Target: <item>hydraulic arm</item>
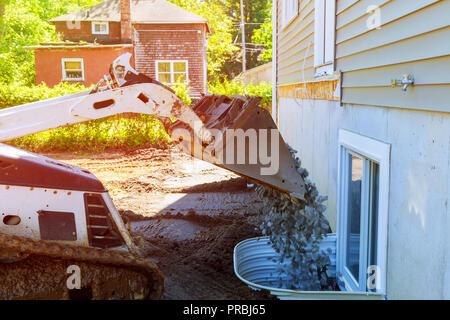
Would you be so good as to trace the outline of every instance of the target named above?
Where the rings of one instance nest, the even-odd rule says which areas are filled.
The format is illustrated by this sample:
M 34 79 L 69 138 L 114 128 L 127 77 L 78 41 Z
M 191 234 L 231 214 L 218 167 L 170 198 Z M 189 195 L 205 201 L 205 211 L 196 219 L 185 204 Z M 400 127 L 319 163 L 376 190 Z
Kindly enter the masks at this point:
M 115 60 L 111 67 L 109 76 L 105 76 L 92 90 L 66 96 L 6 109 L 0 111 L 0 142 L 34 133 L 72 124 L 124 113 L 136 113 L 153 115 L 161 121 L 174 142 L 179 143 L 184 151 L 198 158 L 228 169 L 257 182 L 274 187 L 302 200 L 305 192 L 305 184 L 302 177 L 297 173 L 293 159 L 270 114 L 259 106 L 260 99 L 237 96 L 232 97 L 209 95 L 205 96 L 192 108 L 188 106 L 168 87 L 144 75 L 137 73 L 130 65 L 131 54 L 127 53 Z

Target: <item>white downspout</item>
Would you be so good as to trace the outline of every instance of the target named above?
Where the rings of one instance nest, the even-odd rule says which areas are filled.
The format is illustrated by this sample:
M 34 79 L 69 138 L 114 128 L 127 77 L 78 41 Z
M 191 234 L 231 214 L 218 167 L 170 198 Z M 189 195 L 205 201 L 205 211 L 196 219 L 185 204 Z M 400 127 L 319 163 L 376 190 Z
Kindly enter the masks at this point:
M 273 53 L 272 54 L 272 108 L 272 116 L 275 122 L 278 126 L 277 119 L 277 102 L 278 98 L 277 93 L 277 0 L 273 0 L 273 10 L 272 14 L 273 28 L 272 42 L 273 40 L 272 49 Z
M 208 66 L 207 51 L 208 45 L 207 32 L 207 28 L 208 27 L 204 26 L 203 33 L 203 57 L 204 63 L 203 61 L 204 68 L 203 66 L 204 80 L 204 84 L 203 82 L 204 89 L 204 93 L 207 94 L 208 94 L 208 89 L 207 85 L 208 81 Z

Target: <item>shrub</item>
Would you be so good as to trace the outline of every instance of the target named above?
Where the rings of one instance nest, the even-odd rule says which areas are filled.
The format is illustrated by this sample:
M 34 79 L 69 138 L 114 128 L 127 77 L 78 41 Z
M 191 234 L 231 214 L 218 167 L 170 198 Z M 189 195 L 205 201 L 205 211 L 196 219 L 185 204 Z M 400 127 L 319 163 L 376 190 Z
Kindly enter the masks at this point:
M 88 152 L 96 152 L 108 149 L 128 149 L 143 145 L 152 145 L 160 147 L 165 147 L 170 143 L 170 139 L 166 133 L 161 123 L 152 116 L 131 114 L 133 115 L 117 115 L 104 119 L 94 120 L 34 134 L 24 137 L 15 139 L 9 142 L 20 148 L 36 152 L 64 151 L 71 152 L 83 151 Z M 0 85 L 0 108 L 5 108 L 83 91 L 88 89 L 82 86 L 63 83 L 52 88 L 42 85 L 29 87 L 16 85 Z
M 260 106 L 270 111 L 271 111 L 272 95 L 272 85 L 264 82 L 258 85 L 246 85 L 238 81 L 227 81 L 226 79 L 221 82 L 217 81 L 213 83 L 208 86 L 208 90 L 211 94 L 224 95 L 229 96 L 238 95 L 258 97 L 262 98 Z
M 192 101 L 192 100 L 189 95 L 191 88 L 189 87 L 185 84 L 178 84 L 170 87 L 175 91 L 176 95 L 180 97 L 188 106 L 191 105 Z
M 34 134 L 11 141 L 12 144 L 20 148 L 36 152 L 51 152 L 55 151 L 72 152 L 101 152 L 110 149 L 131 149 L 145 145 L 161 147 L 165 147 L 170 143 L 170 139 L 166 133 L 161 123 L 153 117 L 148 115 L 131 115 L 127 116 L 117 115 L 104 119 L 94 120 L 69 126 Z
M 86 152 L 99 152 L 109 149 L 129 149 L 144 145 L 150 145 L 160 147 L 167 147 L 171 142 L 170 138 L 166 133 L 164 128 L 160 122 L 150 115 L 117 115 L 104 119 L 94 120 L 30 135 L 25 137 L 15 139 L 9 143 L 18 147 L 36 152 L 64 151 L 71 152 L 81 151 Z M 0 85 L 0 109 L 79 92 L 89 88 L 82 86 L 63 83 L 52 88 L 42 85 L 29 87 L 17 85 Z M 237 82 L 225 81 L 221 83 L 217 82 L 209 86 L 209 91 L 214 94 L 226 95 L 230 96 L 235 95 L 259 96 L 263 98 L 261 105 L 270 111 L 272 90 L 269 84 L 261 84 L 257 86 L 249 85 L 243 85 Z M 189 95 L 190 87 L 183 85 L 176 85 L 171 88 L 181 97 L 186 104 L 190 105 L 192 101 Z
M 36 86 L 26 86 L 14 84 L 4 85 L 0 84 L 0 109 L 24 104 L 70 94 L 86 90 L 89 89 L 83 86 L 65 83 L 61 83 L 53 88 L 49 88 L 44 84 Z

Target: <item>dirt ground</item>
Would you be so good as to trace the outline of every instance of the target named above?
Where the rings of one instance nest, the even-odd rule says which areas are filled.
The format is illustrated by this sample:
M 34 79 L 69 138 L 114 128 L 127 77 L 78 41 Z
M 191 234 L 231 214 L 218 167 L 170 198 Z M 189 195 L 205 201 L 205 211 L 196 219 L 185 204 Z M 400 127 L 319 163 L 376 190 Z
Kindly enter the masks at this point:
M 68 154 L 49 154 L 48 156 L 89 170 L 97 176 L 108 189 L 119 211 L 132 221 L 133 235 L 137 238 L 144 238 L 145 247 L 144 254 L 156 262 L 165 276 L 165 293 L 162 299 L 272 299 L 268 293 L 252 291 L 235 276 L 233 269 L 233 248 L 240 241 L 261 235 L 256 229 L 262 205 L 252 188 L 248 187 L 245 179 L 225 170 L 181 154 L 175 150 L 165 150 L 149 148 L 128 152 L 110 152 L 105 154 L 84 156 Z

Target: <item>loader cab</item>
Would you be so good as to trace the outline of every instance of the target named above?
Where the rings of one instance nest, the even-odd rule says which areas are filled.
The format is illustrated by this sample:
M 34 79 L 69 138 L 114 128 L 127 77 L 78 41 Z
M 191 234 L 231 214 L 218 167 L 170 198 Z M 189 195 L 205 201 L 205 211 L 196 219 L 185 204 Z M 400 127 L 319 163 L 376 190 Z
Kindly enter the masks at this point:
M 32 238 L 38 240 L 59 241 L 100 248 L 115 248 L 125 246 L 125 241 L 119 226 L 113 216 L 118 214 L 103 184 L 89 171 L 0 143 L 0 209 L 0 233 L 4 233 Z

